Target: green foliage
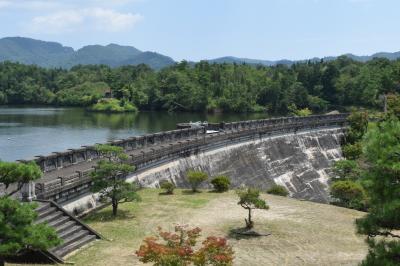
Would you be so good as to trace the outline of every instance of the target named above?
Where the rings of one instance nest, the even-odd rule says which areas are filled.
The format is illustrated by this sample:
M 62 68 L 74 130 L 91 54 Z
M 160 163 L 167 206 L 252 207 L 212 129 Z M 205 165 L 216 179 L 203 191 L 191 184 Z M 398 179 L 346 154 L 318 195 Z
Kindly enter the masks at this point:
M 400 252 L 400 242 L 395 240 L 389 241 L 385 240 L 377 241 L 373 239 L 369 239 L 368 243 L 370 247 L 369 252 L 366 258 L 362 261 L 361 266 L 378 266 L 382 265 L 389 266 L 396 266 L 400 264 L 400 260 L 399 256 Z
M 160 183 L 160 188 L 164 189 L 165 190 L 165 194 L 170 194 L 170 195 L 174 193 L 174 189 L 176 188 L 175 184 L 167 180 L 162 180 Z
M 226 176 L 216 176 L 218 177 L 214 177 L 211 181 L 212 186 L 213 185 L 215 191 L 220 192 L 224 192 L 229 190 L 230 184 L 230 179 Z
M 350 180 L 340 180 L 335 182 L 331 186 L 331 196 L 337 200 L 335 203 L 340 206 L 350 208 L 361 210 L 365 210 L 367 206 L 367 202 L 366 195 L 364 188 L 358 183 Z
M 350 143 L 343 146 L 342 147 L 342 151 L 345 158 L 351 160 L 355 160 L 359 158 L 362 154 L 362 147 L 361 142 L 357 142 L 353 144 L 350 144 Z
M 400 238 L 396 231 L 400 230 L 400 184 L 399 180 L 400 166 L 400 122 L 394 118 L 378 123 L 376 127 L 369 129 L 363 141 L 364 155 L 368 169 L 362 179 L 366 186 L 370 200 L 370 205 L 369 212 L 363 217 L 356 220 L 358 233 L 364 234 L 368 236 L 369 252 L 367 258 L 363 261 L 363 265 L 384 265 L 379 263 L 384 262 L 385 265 L 399 265 L 399 251 L 400 243 L 398 239 Z M 373 238 L 380 235 L 379 241 Z
M 44 224 L 33 224 L 37 217 L 35 210 L 36 205 L 28 203 L 20 203 L 19 201 L 5 197 L 1 197 L 0 202 L 0 257 L 3 258 L 7 256 L 17 255 L 22 253 L 28 249 L 45 250 L 61 243 L 61 241 L 58 237 L 56 231 L 52 228 Z
M 391 94 L 387 95 L 387 110 L 389 115 L 392 115 L 398 117 L 396 118 L 400 118 L 400 96 L 397 94 Z
M 333 166 L 332 170 L 335 176 L 335 178 L 340 179 L 350 179 L 354 180 L 360 177 L 360 170 L 356 161 L 344 159 L 345 160 L 340 160 L 335 162 Z
M 14 191 L 8 192 L 8 196 L 14 194 L 21 189 L 23 184 L 32 181 L 39 179 L 42 175 L 42 172 L 39 166 L 33 162 L 31 162 L 26 164 L 22 163 L 8 162 L 0 162 L 0 183 L 4 184 L 7 190 L 11 184 L 16 183 L 18 187 Z
M 104 97 L 105 93 L 109 90 L 109 86 L 103 82 L 92 82 L 88 81 L 70 88 L 63 89 L 57 92 L 55 98 L 55 103 L 59 105 L 68 106 L 87 106 L 95 103 L 99 100 Z
M 357 111 L 353 111 L 347 119 L 350 125 L 350 127 L 346 135 L 346 139 L 347 143 L 352 144 L 353 144 L 361 140 L 368 128 L 368 114 L 367 112 Z
M 134 171 L 135 167 L 124 163 L 121 161 L 127 157 L 123 152 L 122 148 L 108 145 L 100 145 L 96 148 L 103 156 L 108 157 L 108 161 L 102 160 L 98 162 L 95 170 L 92 175 L 93 184 L 90 191 L 100 194 L 100 199 L 104 201 L 111 201 L 114 216 L 117 215 L 118 206 L 120 202 L 139 201 L 140 197 L 137 193 L 138 187 L 133 183 L 129 183 L 125 181 L 126 175 Z
M 274 185 L 269 189 L 266 191 L 268 192 L 266 193 L 280 196 L 284 196 L 285 197 L 289 195 L 289 191 L 284 186 L 280 185 Z
M 251 228 L 253 228 L 254 224 L 252 220 L 252 218 L 251 213 L 253 209 L 261 209 L 268 210 L 269 206 L 267 205 L 266 201 L 260 198 L 260 192 L 257 188 L 253 188 L 244 187 L 239 189 L 236 192 L 239 198 L 239 200 L 238 204 L 245 209 L 248 210 L 248 219 L 245 219 L 246 227 L 250 229 Z
M 295 116 L 298 116 L 303 117 L 312 115 L 312 111 L 308 108 L 302 108 L 304 109 L 297 110 L 295 114 L 297 115 Z
M 208 175 L 206 173 L 199 171 L 188 171 L 186 175 L 187 176 L 187 180 L 191 187 L 193 192 L 197 192 L 200 185 L 202 183 L 208 179 Z
M 148 237 L 143 240 L 144 242 L 136 252 L 136 254 L 141 262 L 148 263 L 153 263 L 153 265 L 166 266 L 186 266 L 190 265 L 203 266 L 209 265 L 220 266 L 229 266 L 233 265 L 233 252 L 232 247 L 228 245 L 227 240 L 224 238 L 212 236 L 207 237 L 200 247 L 195 251 L 197 241 L 200 236 L 201 228 L 186 229 L 184 226 L 179 226 L 175 226 L 175 232 L 167 232 L 158 227 L 158 237 Z
M 132 104 L 125 100 L 111 99 L 109 99 L 105 98 L 100 100 L 90 108 L 91 111 L 102 112 L 112 113 L 131 112 L 136 112 L 139 110 Z
M 156 72 L 144 65 L 113 67 L 102 65 L 75 66 L 69 70 L 57 69 L 47 69 L 7 62 L 0 63 L 0 103 L 7 104 L 31 103 L 87 106 L 95 103 L 111 89 L 113 96 L 119 100 L 124 99 L 140 109 L 159 109 L 173 111 L 199 111 L 254 112 L 267 110 L 271 114 L 287 114 L 293 111 L 291 107 L 302 110 L 299 115 L 308 114 L 307 108 L 313 112 L 323 112 L 333 106 L 362 106 L 368 108 L 380 109 L 382 104 L 378 97 L 391 91 L 397 92 L 399 61 L 391 61 L 375 59 L 365 63 L 356 62 L 346 57 L 327 62 L 311 62 L 297 63 L 290 66 L 279 65 L 270 67 L 232 64 L 211 64 L 207 62 L 200 62 L 194 65 L 183 62 L 168 67 Z M 114 110 L 120 110 L 117 103 Z M 355 141 L 357 141 L 358 135 L 354 133 Z
M 111 145 L 105 144 L 96 144 L 95 146 L 95 150 L 103 157 L 107 158 L 110 161 L 116 160 L 117 161 L 121 160 L 125 160 L 129 157 L 124 153 L 124 149 L 122 147 L 118 146 Z

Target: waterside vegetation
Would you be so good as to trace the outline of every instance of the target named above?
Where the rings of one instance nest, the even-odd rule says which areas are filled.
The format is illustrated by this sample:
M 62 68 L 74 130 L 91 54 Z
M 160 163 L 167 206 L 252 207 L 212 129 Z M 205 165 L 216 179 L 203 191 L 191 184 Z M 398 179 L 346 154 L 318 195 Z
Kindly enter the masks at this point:
M 271 114 L 290 114 L 303 115 L 351 106 L 360 106 L 372 109 L 382 109 L 382 95 L 400 90 L 400 60 L 392 61 L 385 59 L 376 59 L 362 63 L 343 56 L 332 61 L 304 62 L 294 64 L 290 66 L 282 65 L 268 67 L 264 66 L 229 64 L 214 64 L 203 61 L 194 65 L 184 61 L 156 72 L 145 65 L 131 66 L 124 66 L 113 68 L 103 65 L 95 65 L 75 66 L 69 70 L 61 69 L 48 69 L 35 66 L 8 62 L 0 63 L 0 104 L 43 104 L 65 106 L 89 106 L 95 104 L 107 94 L 121 101 L 130 109 L 133 105 L 142 110 L 249 112 L 265 111 Z M 95 108 L 114 110 L 100 105 Z

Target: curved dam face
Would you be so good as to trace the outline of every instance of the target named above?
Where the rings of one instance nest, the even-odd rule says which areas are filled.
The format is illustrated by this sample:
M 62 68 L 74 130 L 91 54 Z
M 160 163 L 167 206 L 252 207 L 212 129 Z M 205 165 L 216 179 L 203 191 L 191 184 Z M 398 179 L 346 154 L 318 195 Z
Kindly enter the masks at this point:
M 172 180 L 179 187 L 190 187 L 185 180 L 186 171 L 194 169 L 207 172 L 209 176 L 224 175 L 229 176 L 233 187 L 238 187 L 242 185 L 252 186 L 265 190 L 276 184 L 285 186 L 289 191 L 291 197 L 320 202 L 328 202 L 329 198 L 327 187 L 330 169 L 333 162 L 342 158 L 340 143 L 343 133 L 342 129 L 335 128 L 274 136 L 222 147 L 209 151 L 176 160 L 142 172 L 128 178 L 132 181 L 137 181 L 145 187 L 157 187 L 160 181 L 166 179 Z M 209 183 L 202 187 L 210 187 Z
M 128 182 L 137 182 L 144 187 L 159 187 L 159 182 L 166 179 L 173 181 L 178 187 L 189 188 L 189 184 L 185 181 L 186 172 L 190 170 L 200 170 L 208 173 L 210 177 L 220 175 L 229 175 L 233 189 L 242 185 L 255 187 L 266 190 L 275 184 L 284 185 L 288 190 L 291 197 L 301 199 L 324 203 L 329 202 L 329 194 L 328 187 L 330 168 L 333 162 L 342 159 L 342 154 L 340 145 L 344 132 L 342 128 L 325 128 L 265 137 L 223 146 L 196 154 L 181 158 L 139 171 L 127 177 Z M 98 204 L 96 195 L 89 193 L 61 204 L 66 210 L 78 214 L 85 212 L 96 207 Z M 205 182 L 202 188 L 211 188 L 210 182 Z

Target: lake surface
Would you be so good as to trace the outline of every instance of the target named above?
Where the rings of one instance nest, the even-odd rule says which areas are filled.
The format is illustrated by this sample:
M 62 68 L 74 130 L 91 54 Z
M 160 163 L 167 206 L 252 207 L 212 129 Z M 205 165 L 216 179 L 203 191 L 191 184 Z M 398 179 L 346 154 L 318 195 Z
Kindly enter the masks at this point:
M 20 159 L 30 159 L 38 155 L 47 155 L 53 152 L 58 152 L 73 148 L 77 148 L 83 145 L 89 145 L 97 143 L 103 143 L 109 140 L 119 139 L 137 135 L 175 129 L 177 123 L 193 121 L 225 122 L 265 118 L 267 114 L 215 114 L 193 113 L 170 113 L 161 111 L 120 114 L 108 114 L 87 112 L 82 108 L 25 107 L 0 107 L 0 160 L 7 161 L 14 161 Z

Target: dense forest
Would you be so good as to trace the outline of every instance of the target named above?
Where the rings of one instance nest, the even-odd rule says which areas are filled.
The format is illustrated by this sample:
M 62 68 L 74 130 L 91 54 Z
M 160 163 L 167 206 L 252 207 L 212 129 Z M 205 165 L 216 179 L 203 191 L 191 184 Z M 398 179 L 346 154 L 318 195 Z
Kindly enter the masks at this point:
M 145 65 L 111 68 L 104 65 L 95 65 L 75 66 L 69 70 L 61 69 L 48 69 L 35 66 L 8 62 L 0 63 L 0 104 L 40 104 L 66 106 L 87 106 L 95 103 L 111 90 L 114 97 L 132 103 L 142 110 L 197 111 L 252 112 L 266 111 L 272 114 L 286 114 L 299 109 L 308 108 L 314 112 L 319 112 L 351 106 L 359 106 L 369 108 L 382 108 L 382 94 L 400 91 L 400 60 L 374 59 L 365 63 L 355 61 L 347 57 L 343 56 L 332 61 L 308 62 L 294 64 L 290 66 L 283 65 L 271 66 L 259 66 L 231 64 L 212 64 L 204 61 L 193 65 L 185 61 L 163 69 L 159 71 L 155 71 Z

